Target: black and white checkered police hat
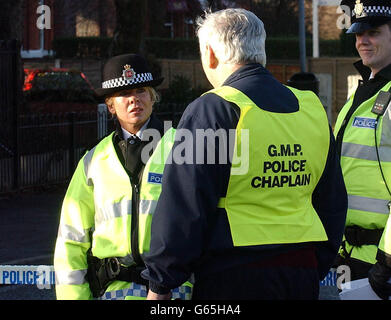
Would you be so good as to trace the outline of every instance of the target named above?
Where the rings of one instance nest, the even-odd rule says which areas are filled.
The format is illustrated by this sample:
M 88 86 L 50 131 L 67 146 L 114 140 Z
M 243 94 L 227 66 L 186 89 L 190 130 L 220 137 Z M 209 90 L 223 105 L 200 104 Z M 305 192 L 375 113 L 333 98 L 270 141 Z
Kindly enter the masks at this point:
M 391 0 L 342 0 L 339 6 L 349 6 L 351 19 L 351 25 L 347 32 L 348 33 L 361 33 L 365 31 L 379 26 L 391 21 Z
M 124 90 L 142 87 L 154 87 L 160 85 L 165 78 L 161 78 L 155 79 L 150 70 L 145 59 L 139 55 L 135 54 L 124 54 L 122 55 L 114 56 L 107 61 L 103 69 L 103 74 L 102 87 L 95 90 L 97 96 L 102 98 Z

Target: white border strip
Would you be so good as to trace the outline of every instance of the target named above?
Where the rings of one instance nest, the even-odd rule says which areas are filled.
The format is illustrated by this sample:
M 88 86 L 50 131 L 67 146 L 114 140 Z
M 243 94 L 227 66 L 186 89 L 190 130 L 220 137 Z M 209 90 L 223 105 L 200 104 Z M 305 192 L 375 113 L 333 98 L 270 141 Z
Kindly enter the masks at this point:
M 39 288 L 50 288 L 51 285 L 55 285 L 55 276 L 54 267 L 51 265 L 0 265 L 0 284 L 11 285 L 35 285 Z M 320 286 L 336 286 L 336 270 L 332 268 L 326 276 L 324 280 L 320 281 Z

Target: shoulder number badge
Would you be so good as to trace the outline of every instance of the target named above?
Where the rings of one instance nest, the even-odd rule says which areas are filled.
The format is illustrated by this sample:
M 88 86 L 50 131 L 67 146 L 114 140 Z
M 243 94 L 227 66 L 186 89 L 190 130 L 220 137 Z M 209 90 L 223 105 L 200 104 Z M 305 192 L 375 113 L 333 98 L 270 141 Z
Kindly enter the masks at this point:
M 131 68 L 131 66 L 127 64 L 124 67 L 123 74 L 123 78 L 124 76 L 125 80 L 131 81 L 133 80 L 135 76 L 135 72 L 133 68 Z

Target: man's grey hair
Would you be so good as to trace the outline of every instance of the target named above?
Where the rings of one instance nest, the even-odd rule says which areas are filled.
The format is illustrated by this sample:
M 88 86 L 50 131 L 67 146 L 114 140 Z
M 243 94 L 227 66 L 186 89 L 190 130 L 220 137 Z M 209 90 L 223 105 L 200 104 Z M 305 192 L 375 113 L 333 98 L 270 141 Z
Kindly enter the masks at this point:
M 212 13 L 210 12 L 205 12 L 205 16 L 197 18 L 196 22 L 197 26 L 197 35 L 199 39 L 201 54 L 203 54 L 206 45 L 210 45 L 215 53 L 216 57 L 224 63 L 240 64 L 249 63 L 259 63 L 266 66 L 266 58 L 265 45 L 266 33 L 263 22 L 253 13 L 244 9 L 231 8 Z

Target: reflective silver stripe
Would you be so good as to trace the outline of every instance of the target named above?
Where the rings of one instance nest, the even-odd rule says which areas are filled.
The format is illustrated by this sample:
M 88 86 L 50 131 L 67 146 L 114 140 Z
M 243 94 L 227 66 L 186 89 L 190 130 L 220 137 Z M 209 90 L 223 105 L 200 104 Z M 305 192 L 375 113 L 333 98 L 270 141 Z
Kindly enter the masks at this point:
M 96 148 L 95 146 L 94 148 L 87 152 L 83 159 L 84 166 L 84 170 L 86 177 L 88 186 L 92 186 L 92 183 L 93 185 L 91 178 L 90 180 L 89 171 L 91 162 L 94 152 Z
M 153 214 L 155 211 L 157 205 L 157 201 L 155 200 L 141 200 L 140 203 L 140 213 L 144 213 Z
M 391 152 L 391 141 L 391 102 L 390 102 L 382 119 L 382 134 L 381 138 L 380 143 L 381 148 L 386 147 L 384 148 L 388 148 L 389 152 Z
M 343 142 L 341 151 L 341 155 L 347 157 L 376 161 L 377 160 L 376 156 L 376 152 L 374 147 L 372 147 L 361 145 L 351 143 Z
M 89 231 L 90 229 L 79 230 L 72 226 L 65 224 L 61 224 L 59 228 L 58 237 L 63 239 L 70 240 L 78 242 L 85 243 L 89 242 Z
M 61 285 L 78 285 L 86 283 L 85 276 L 87 272 L 86 268 L 83 270 L 77 270 L 67 271 L 59 270 L 55 270 L 55 274 L 56 284 Z
M 132 211 L 132 201 L 130 200 L 122 200 L 122 201 L 115 203 L 109 204 L 102 207 L 96 208 L 97 211 L 95 217 L 95 223 L 98 224 L 115 218 L 122 217 L 127 216 L 125 215 L 130 215 Z
M 342 145 L 342 149 L 341 154 L 342 156 L 366 160 L 377 161 L 376 148 L 374 147 L 344 142 Z M 379 155 L 382 162 L 391 162 L 391 151 L 390 147 L 381 146 L 379 149 Z
M 387 200 L 379 199 L 363 197 L 351 195 L 348 195 L 348 205 L 349 209 L 356 210 L 364 211 L 373 212 L 384 214 L 389 214 L 388 202 L 390 202 Z

